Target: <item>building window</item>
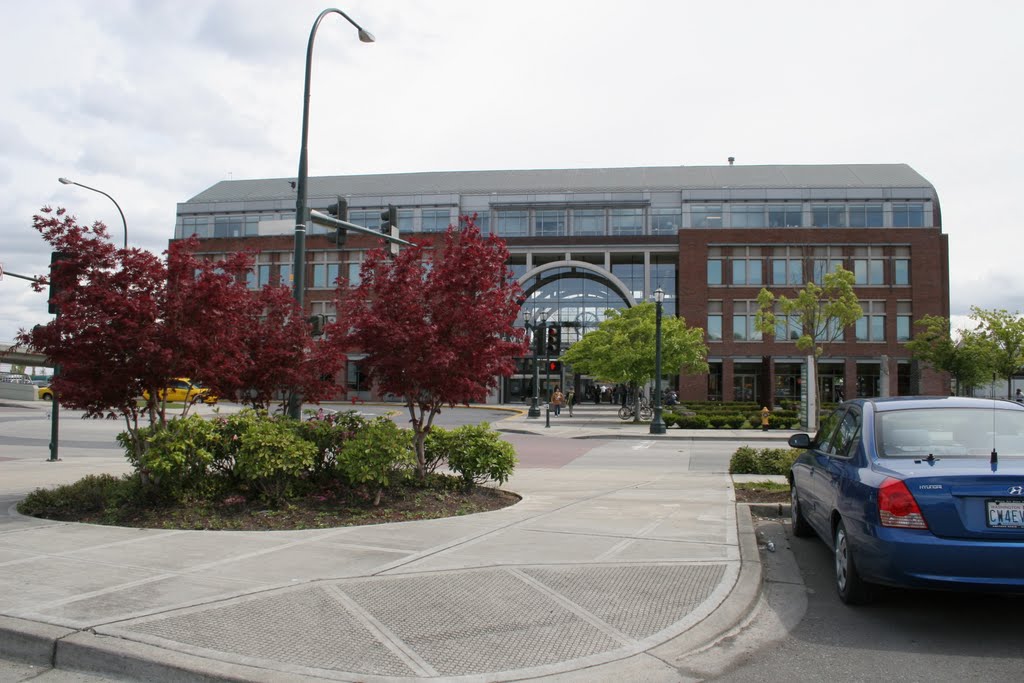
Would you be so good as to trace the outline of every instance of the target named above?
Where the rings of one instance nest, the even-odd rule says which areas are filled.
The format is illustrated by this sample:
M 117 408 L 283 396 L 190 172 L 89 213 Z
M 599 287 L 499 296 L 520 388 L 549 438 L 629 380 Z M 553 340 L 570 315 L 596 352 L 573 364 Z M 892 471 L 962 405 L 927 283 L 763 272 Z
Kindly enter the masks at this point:
M 655 235 L 672 235 L 676 234 L 681 226 L 681 208 L 658 208 L 656 209 L 651 209 L 651 232 Z
M 676 255 L 658 254 L 650 254 L 650 272 L 649 277 L 651 293 L 660 287 L 664 293 L 663 313 L 667 316 L 675 316 L 677 305 L 677 279 L 678 259 Z
M 794 314 L 786 315 L 782 313 L 777 303 L 774 309 L 775 319 L 775 339 L 778 341 L 795 341 L 799 339 L 802 333 L 802 327 L 799 314 Z
M 574 235 L 605 235 L 605 211 L 602 209 L 592 210 L 575 209 L 572 213 L 572 229 Z
M 644 210 L 641 208 L 633 209 L 612 209 L 610 216 L 610 235 L 641 235 L 644 231 Z
M 780 286 L 791 285 L 801 286 L 804 282 L 803 273 L 803 264 L 802 251 L 800 247 L 777 247 L 773 249 L 771 262 L 772 272 L 772 284 Z
M 723 401 L 723 364 L 720 362 L 709 362 L 707 393 L 708 400 L 713 401 Z
M 564 210 L 535 210 L 534 229 L 534 235 L 538 237 L 549 237 L 564 236 L 566 233 L 566 214 Z
M 730 223 L 732 227 L 737 227 L 756 228 L 765 227 L 765 207 L 761 204 L 747 204 L 735 203 L 729 205 L 730 211 Z
M 876 397 L 880 395 L 880 365 L 877 363 L 857 363 L 856 370 L 856 391 L 857 397 Z
M 721 252 L 721 248 L 715 247 L 709 249 L 709 257 L 707 263 L 707 285 L 723 285 L 723 261 Z
M 761 339 L 761 335 L 756 329 L 755 322 L 758 306 L 756 301 L 752 301 L 738 300 L 733 302 L 733 339 L 737 341 L 755 341 Z
M 849 223 L 849 227 L 883 227 L 883 209 L 882 204 L 850 204 L 848 207 Z
M 365 376 L 362 371 L 358 361 L 350 360 L 346 363 L 346 384 L 349 391 L 366 391 L 370 388 Z
M 644 258 L 642 254 L 613 254 L 611 269 L 613 275 L 620 279 L 631 293 L 635 301 L 642 302 L 644 294 Z
M 324 315 L 327 321 L 328 322 L 332 323 L 336 321 L 336 303 L 331 299 L 330 301 L 313 301 L 311 304 L 311 313 L 314 315 Z
M 858 341 L 879 342 L 885 341 L 885 301 L 862 301 L 861 306 L 863 314 L 861 318 L 856 321 L 855 330 L 855 336 Z
M 529 212 L 525 210 L 512 210 L 508 211 L 500 211 L 497 215 L 497 234 L 503 237 L 508 237 L 527 236 L 529 224 Z
M 313 268 L 313 277 L 312 288 L 316 289 L 335 288 L 339 275 L 340 263 L 314 263 Z
M 213 237 L 222 238 L 231 238 L 247 236 L 254 236 L 258 234 L 259 215 L 242 216 L 216 216 L 214 220 Z
M 912 305 L 910 301 L 897 301 L 896 333 L 898 342 L 905 342 L 911 340 L 912 316 Z
M 708 341 L 722 341 L 723 327 L 722 301 L 709 301 L 708 305 L 707 326 L 706 333 Z
M 846 208 L 845 204 L 822 204 L 820 205 L 812 205 L 812 225 L 815 227 L 846 227 Z
M 854 264 L 855 284 L 872 286 L 884 284 L 885 259 L 883 259 L 881 247 L 862 246 L 854 248 Z
M 763 283 L 762 274 L 762 263 L 760 247 L 734 247 L 732 255 L 732 285 L 749 285 L 758 286 Z
M 895 247 L 893 251 L 893 283 L 896 285 L 909 285 L 910 265 L 910 251 L 909 247 Z
M 826 246 L 813 248 L 813 280 L 815 284 L 822 285 L 826 274 L 837 270 L 843 266 L 843 261 L 841 248 L 837 247 Z
M 768 205 L 767 209 L 768 215 L 768 223 L 769 227 L 802 227 L 802 204 L 780 204 L 778 205 Z
M 270 284 L 271 266 L 268 254 L 261 254 L 257 256 L 257 260 L 252 269 L 247 273 L 246 278 L 248 288 L 253 289 L 261 289 L 266 285 Z
M 920 203 L 893 203 L 892 207 L 893 227 L 923 227 L 924 223 L 924 205 Z
M 360 285 L 361 281 L 361 263 L 357 261 L 351 261 L 346 264 L 347 276 L 349 286 L 356 287 Z
M 691 225 L 695 228 L 717 228 L 722 227 L 722 207 L 719 203 L 714 205 L 709 204 L 705 205 L 690 205 L 691 217 Z
M 473 212 L 468 215 L 472 216 L 475 212 L 476 216 L 475 224 L 483 235 L 489 234 L 490 220 L 490 212 L 486 210 L 480 210 L 482 211 Z
M 421 232 L 445 232 L 451 223 L 451 212 L 449 208 L 425 208 L 421 210 Z M 401 219 L 399 219 L 399 224 L 401 227 Z

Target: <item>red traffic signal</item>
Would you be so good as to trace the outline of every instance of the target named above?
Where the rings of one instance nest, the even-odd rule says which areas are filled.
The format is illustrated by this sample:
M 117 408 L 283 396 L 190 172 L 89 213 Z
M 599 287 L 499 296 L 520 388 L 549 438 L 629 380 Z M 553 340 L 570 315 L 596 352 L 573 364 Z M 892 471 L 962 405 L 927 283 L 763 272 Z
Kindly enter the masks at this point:
M 561 373 L 561 361 L 556 361 L 552 360 L 547 362 L 547 368 L 548 372 L 555 373 Z

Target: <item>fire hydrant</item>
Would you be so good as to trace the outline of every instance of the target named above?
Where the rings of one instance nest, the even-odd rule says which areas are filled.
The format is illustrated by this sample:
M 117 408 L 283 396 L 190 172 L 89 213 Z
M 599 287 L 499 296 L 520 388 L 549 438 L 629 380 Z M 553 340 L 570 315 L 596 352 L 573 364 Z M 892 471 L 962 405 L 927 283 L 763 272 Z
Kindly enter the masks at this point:
M 769 418 L 771 410 L 766 406 L 761 409 L 761 425 L 762 431 L 768 431 L 769 427 Z

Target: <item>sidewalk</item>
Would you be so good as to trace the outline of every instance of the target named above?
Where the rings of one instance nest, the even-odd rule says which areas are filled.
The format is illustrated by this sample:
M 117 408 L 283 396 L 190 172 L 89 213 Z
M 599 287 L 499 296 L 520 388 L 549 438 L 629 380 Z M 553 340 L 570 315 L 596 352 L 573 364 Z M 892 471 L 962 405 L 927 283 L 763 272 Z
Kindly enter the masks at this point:
M 147 681 L 497 681 L 531 679 L 551 681 L 691 681 L 678 672 L 688 655 L 710 644 L 749 615 L 761 592 L 761 567 L 749 511 L 735 504 L 728 475 L 688 471 L 685 460 L 667 449 L 644 451 L 644 458 L 626 459 L 620 438 L 695 440 L 713 436 L 670 428 L 666 435 L 649 435 L 648 425 L 623 423 L 607 407 L 582 406 L 545 423 L 516 412 L 494 426 L 500 430 L 596 440 L 588 453 L 564 468 L 520 468 L 506 487 L 523 495 L 521 503 L 499 511 L 463 517 L 382 525 L 292 532 L 229 532 L 131 529 L 51 522 L 17 516 L 12 507 L 0 521 L 0 655 L 52 666 Z M 743 430 L 739 439 L 785 442 L 786 433 Z M 713 437 L 730 438 L 733 432 L 717 430 Z

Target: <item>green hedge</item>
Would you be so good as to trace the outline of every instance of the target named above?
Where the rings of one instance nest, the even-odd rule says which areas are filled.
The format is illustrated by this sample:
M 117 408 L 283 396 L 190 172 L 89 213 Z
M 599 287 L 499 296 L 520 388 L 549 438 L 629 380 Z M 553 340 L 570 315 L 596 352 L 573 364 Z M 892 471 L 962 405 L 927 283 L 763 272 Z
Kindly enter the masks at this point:
M 767 448 L 757 449 L 747 446 L 743 446 L 736 450 L 730 461 L 729 472 L 733 474 L 787 475 L 792 464 L 802 451 L 797 449 L 781 448 Z

